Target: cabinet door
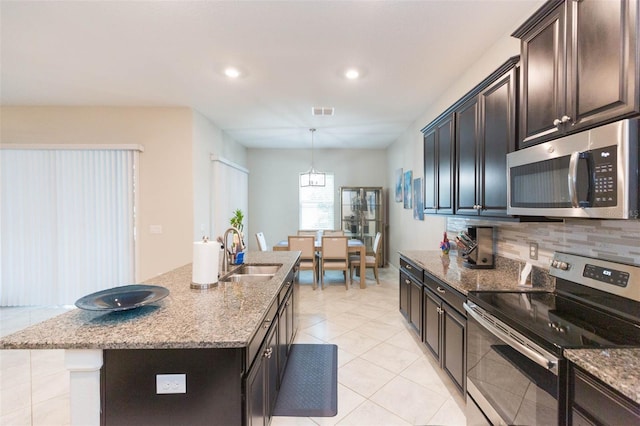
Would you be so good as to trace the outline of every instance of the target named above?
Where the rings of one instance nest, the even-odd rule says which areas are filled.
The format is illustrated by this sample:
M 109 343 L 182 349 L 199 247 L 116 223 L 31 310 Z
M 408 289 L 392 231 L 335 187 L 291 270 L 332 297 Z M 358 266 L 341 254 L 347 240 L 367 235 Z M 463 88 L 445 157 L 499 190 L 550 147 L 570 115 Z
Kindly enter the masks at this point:
M 465 355 L 466 353 L 466 319 L 460 315 L 447 305 L 443 305 L 444 309 L 442 310 L 443 322 L 442 326 L 443 342 L 442 367 L 453 380 L 463 395 L 465 395 L 466 373 Z
M 507 216 L 507 176 L 506 154 L 515 150 L 516 142 L 516 91 L 515 87 L 517 79 L 516 69 L 512 69 L 480 94 L 480 102 L 482 138 L 480 157 L 481 157 L 478 187 L 479 197 L 479 213 L 483 216 Z
M 638 49 L 638 27 L 637 0 L 605 1 L 595 0 L 569 1 L 567 22 L 573 23 L 567 35 L 571 41 L 567 44 L 568 56 L 568 102 L 567 115 L 571 118 L 570 127 L 574 131 L 635 112 L 639 112 L 638 75 L 637 61 Z
M 418 336 L 422 337 L 422 283 L 416 282 L 415 280 L 411 280 L 410 291 L 410 311 L 409 315 L 411 324 L 415 327 L 416 332 Z
M 437 187 L 436 146 L 436 130 L 432 128 L 432 130 L 424 134 L 424 192 L 423 196 L 425 213 L 436 213 L 437 203 Z
M 264 352 L 259 355 L 260 359 L 257 360 L 247 376 L 246 383 L 246 424 L 250 426 L 265 426 L 266 405 L 265 382 L 265 374 L 266 364 L 264 361 Z
M 439 361 L 440 357 L 440 319 L 441 303 L 440 299 L 431 292 L 425 288 L 423 295 L 424 317 L 424 326 L 423 324 L 424 337 L 423 341 L 427 347 Z
M 478 215 L 478 201 L 477 192 L 479 175 L 478 175 L 480 163 L 479 152 L 480 144 L 478 132 L 478 120 L 479 110 L 477 97 L 473 97 L 459 108 L 455 113 L 456 127 L 456 136 L 455 141 L 456 145 L 457 167 L 456 190 L 456 214 L 471 215 Z
M 278 373 L 278 324 L 277 320 L 273 325 L 267 337 L 267 342 L 266 346 L 267 356 L 265 357 L 266 369 L 265 387 L 266 397 L 266 402 L 265 425 L 269 424 L 277 396 L 279 378 Z
M 286 308 L 283 304 L 280 309 L 278 316 L 277 358 L 278 366 L 278 389 L 283 376 L 288 355 L 288 351 L 287 320 L 288 322 Z M 283 303 L 287 303 L 289 299 Z
M 355 188 L 345 187 L 341 189 L 341 209 L 342 229 L 346 236 L 362 240 L 362 217 L 363 209 L 367 210 L 363 200 L 361 188 Z
M 401 313 L 408 319 L 409 317 L 409 298 L 411 281 L 407 275 L 401 272 L 400 274 L 399 291 L 399 308 Z
M 454 135 L 453 126 L 454 120 L 452 114 L 437 125 L 436 134 L 437 175 L 437 213 L 448 214 L 453 214 L 453 199 L 454 177 L 453 171 L 454 153 L 454 145 L 453 141 Z
M 521 83 L 521 106 L 520 129 L 521 148 L 552 138 L 560 134 L 560 129 L 553 121 L 563 116 L 566 108 L 565 103 L 565 40 L 564 36 L 565 14 L 564 4 L 560 4 L 539 24 L 522 38 L 521 45 L 522 74 Z

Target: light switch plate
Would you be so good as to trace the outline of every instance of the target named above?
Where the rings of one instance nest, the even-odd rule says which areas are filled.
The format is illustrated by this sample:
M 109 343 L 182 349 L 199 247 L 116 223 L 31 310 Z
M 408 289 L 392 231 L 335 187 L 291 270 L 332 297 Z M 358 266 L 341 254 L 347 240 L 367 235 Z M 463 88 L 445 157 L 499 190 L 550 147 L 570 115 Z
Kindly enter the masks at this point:
M 163 230 L 162 229 L 162 225 L 150 225 L 149 229 L 151 234 L 162 234 Z
M 529 255 L 530 259 L 537 260 L 538 258 L 538 244 L 536 243 L 530 242 L 529 245 Z
M 186 374 L 157 374 L 156 377 L 156 390 L 157 394 L 175 394 L 186 393 Z

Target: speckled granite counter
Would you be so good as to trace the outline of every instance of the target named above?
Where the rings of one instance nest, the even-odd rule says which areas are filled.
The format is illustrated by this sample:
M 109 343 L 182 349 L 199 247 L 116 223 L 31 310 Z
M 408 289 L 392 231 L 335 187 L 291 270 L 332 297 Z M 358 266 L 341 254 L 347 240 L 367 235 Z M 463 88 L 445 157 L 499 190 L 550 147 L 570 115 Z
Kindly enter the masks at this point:
M 453 251 L 447 256 L 443 256 L 440 250 L 427 251 L 401 250 L 399 254 L 419 266 L 455 289 L 466 295 L 470 291 L 547 291 L 555 289 L 553 278 L 548 275 L 548 271 L 535 267 L 532 271 L 533 288 L 518 287 L 519 273 L 519 262 L 501 257 L 496 257 L 496 269 L 470 269 L 463 266 L 464 259 Z
M 270 281 L 259 283 L 225 282 L 207 290 L 190 290 L 192 268 L 190 264 L 148 280 L 146 284 L 160 285 L 170 290 L 170 295 L 155 304 L 127 311 L 108 313 L 75 309 L 0 339 L 0 349 L 151 349 L 244 347 L 255 332 L 271 304 L 276 298 L 286 276 L 297 261 L 298 252 L 247 252 L 246 263 L 274 263 L 283 265 Z
M 630 348 L 628 349 L 568 349 L 564 351 L 565 357 L 572 362 L 640 405 L 640 348 Z

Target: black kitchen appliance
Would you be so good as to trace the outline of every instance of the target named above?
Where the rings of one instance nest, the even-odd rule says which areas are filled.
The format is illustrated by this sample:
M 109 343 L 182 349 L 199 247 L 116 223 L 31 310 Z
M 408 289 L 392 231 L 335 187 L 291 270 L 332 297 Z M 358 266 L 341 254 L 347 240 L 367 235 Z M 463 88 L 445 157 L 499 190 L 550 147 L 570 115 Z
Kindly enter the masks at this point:
M 481 412 L 492 424 L 568 424 L 567 396 L 568 376 L 567 362 L 563 355 L 564 348 L 614 348 L 640 345 L 640 267 L 559 252 L 554 254 L 549 273 L 556 278 L 556 292 L 469 292 L 465 308 L 468 312 L 467 391 L 468 422 L 473 425 L 473 416 Z

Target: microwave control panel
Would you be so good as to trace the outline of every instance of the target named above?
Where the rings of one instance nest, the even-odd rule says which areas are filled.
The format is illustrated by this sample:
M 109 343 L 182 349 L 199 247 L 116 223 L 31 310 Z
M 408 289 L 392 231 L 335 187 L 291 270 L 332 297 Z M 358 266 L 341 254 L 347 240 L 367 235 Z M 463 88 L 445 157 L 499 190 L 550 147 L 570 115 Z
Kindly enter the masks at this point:
M 617 148 L 616 145 L 590 151 L 593 167 L 593 206 L 598 207 L 617 206 Z

